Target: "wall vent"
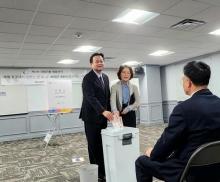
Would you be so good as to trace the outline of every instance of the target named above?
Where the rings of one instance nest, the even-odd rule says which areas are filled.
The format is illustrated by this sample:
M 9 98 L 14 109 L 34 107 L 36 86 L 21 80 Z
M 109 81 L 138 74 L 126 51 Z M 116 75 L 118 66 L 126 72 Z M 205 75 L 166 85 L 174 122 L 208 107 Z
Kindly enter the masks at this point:
M 192 19 L 185 19 L 175 24 L 170 27 L 171 29 L 182 30 L 191 30 L 199 27 L 200 26 L 204 25 L 206 23 L 205 21 L 201 21 Z

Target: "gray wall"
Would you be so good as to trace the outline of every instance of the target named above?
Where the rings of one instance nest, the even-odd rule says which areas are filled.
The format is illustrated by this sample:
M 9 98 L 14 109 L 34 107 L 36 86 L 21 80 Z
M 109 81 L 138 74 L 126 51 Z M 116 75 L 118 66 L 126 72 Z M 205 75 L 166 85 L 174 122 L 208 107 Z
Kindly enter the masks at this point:
M 183 68 L 186 63 L 186 62 L 180 62 L 181 63 L 169 65 L 161 68 L 162 91 L 162 97 L 163 101 L 175 100 L 182 101 L 188 98 L 184 93 L 182 87 L 182 82 L 181 78 L 183 74 L 182 71 Z M 220 72 L 219 73 L 220 65 L 220 53 L 216 54 L 209 55 L 188 60 L 187 62 L 190 61 L 194 61 L 192 60 L 198 61 L 202 61 L 210 65 L 212 73 L 211 76 L 209 87 L 212 92 L 217 95 L 220 96 L 220 86 L 219 82 Z
M 163 104 L 164 120 L 167 121 L 170 114 L 177 103 L 179 101 L 183 101 L 190 97 L 186 96 L 183 90 L 182 85 L 182 81 L 181 79 L 183 74 L 182 70 L 184 66 L 187 62 L 195 60 L 196 61 L 202 61 L 210 65 L 211 69 L 212 72 L 210 81 L 209 88 L 212 92 L 218 96 L 220 96 L 220 86 L 219 82 L 220 74 L 219 69 L 220 71 L 220 53 L 216 53 L 214 54 L 206 55 L 184 61 L 174 64 L 169 65 L 162 67 L 161 68 L 161 80 L 162 96 Z
M 160 72 L 160 67 L 158 66 L 153 66 L 145 65 L 147 66 L 143 66 L 143 67 L 145 71 L 145 75 L 144 75 L 139 78 L 140 82 L 140 94 L 141 98 L 140 113 L 140 123 L 151 124 L 159 123 L 163 122 L 163 118 L 162 101 L 161 89 Z

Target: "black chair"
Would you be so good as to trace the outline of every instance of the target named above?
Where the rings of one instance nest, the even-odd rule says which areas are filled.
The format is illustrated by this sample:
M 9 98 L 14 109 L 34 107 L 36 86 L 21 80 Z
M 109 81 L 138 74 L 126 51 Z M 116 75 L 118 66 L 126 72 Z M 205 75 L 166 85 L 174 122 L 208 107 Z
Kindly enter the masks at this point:
M 207 143 L 201 146 L 195 151 L 194 151 L 187 164 L 183 172 L 181 177 L 180 182 L 196 181 L 197 182 L 220 182 L 220 141 L 217 141 L 213 142 Z M 198 173 L 192 173 L 196 171 Z

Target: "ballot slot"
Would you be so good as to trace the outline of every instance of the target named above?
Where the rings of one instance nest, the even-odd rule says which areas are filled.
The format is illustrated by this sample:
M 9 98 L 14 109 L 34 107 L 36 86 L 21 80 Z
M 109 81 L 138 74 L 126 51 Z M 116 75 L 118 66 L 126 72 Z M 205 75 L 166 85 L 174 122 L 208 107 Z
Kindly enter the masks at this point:
M 122 137 L 122 145 L 131 145 L 132 143 L 132 133 L 126 133 L 128 134 L 123 134 Z

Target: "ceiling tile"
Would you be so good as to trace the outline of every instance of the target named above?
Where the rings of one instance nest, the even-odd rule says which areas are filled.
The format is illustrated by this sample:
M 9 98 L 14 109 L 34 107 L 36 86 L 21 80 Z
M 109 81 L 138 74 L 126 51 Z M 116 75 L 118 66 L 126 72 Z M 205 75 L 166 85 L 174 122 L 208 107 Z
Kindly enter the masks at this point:
M 92 0 L 92 2 L 96 2 L 102 4 L 117 6 L 123 7 L 126 8 L 130 8 L 141 9 L 151 11 L 161 12 L 167 9 L 173 5 L 175 3 L 179 1 L 180 0 L 140 0 L 136 1 L 130 0 Z
M 25 24 L 29 24 L 33 15 L 33 12 L 32 11 L 16 10 L 14 9 L 0 8 L 0 21 L 4 22 L 19 23 Z
M 58 50 L 51 50 L 47 51 L 46 55 L 62 55 L 62 56 L 66 54 L 68 54 L 72 51 L 69 51 L 69 52 L 65 50 L 60 50 L 62 51 Z
M 94 37 L 98 32 L 96 31 L 85 30 L 75 29 L 70 28 L 68 29 L 64 32 L 63 33 L 61 37 L 62 38 L 68 38 L 73 41 L 78 41 L 87 39 L 85 40 L 87 40 Z M 74 35 L 79 32 L 80 32 L 81 34 L 81 38 L 78 38 Z
M 203 43 L 207 44 L 206 45 L 207 48 L 208 46 L 209 48 L 210 44 L 214 44 L 218 43 L 219 45 L 220 41 L 220 37 L 207 34 L 208 35 L 199 35 L 192 38 L 193 41 L 197 41 Z M 198 44 L 198 46 L 201 46 L 201 44 Z
M 194 37 L 199 34 L 194 32 L 188 31 L 184 31 L 174 30 L 168 29 L 163 31 L 162 31 L 157 34 L 157 37 L 162 37 L 162 38 L 178 40 L 178 39 L 181 40 L 192 40 L 190 39 Z
M 220 7 L 218 6 L 214 7 L 211 7 L 192 17 L 194 19 L 202 20 L 208 22 L 206 23 L 219 22 L 220 16 Z
M 17 9 L 26 10 L 35 10 L 39 1 L 40 0 L 1 0 L 0 3 L 0 7 L 4 7 Z
M 20 53 L 21 55 L 24 54 L 31 55 L 35 55 L 40 56 L 43 52 L 45 50 L 31 49 L 22 49 Z
M 146 26 L 155 26 L 159 27 L 168 28 L 174 24 L 175 24 L 183 20 L 183 18 L 176 17 L 174 16 L 164 15 L 160 14 L 162 15 L 158 16 L 150 21 L 146 23 Z
M 118 40 L 118 37 L 121 36 L 114 33 L 102 32 L 96 32 L 92 35 L 94 36 L 90 36 L 89 39 L 91 39 L 99 41 L 113 41 Z
M 63 28 L 53 27 L 40 26 L 32 25 L 29 33 L 31 35 L 38 35 L 52 37 L 57 37 L 60 33 L 61 31 L 62 33 Z
M 94 19 L 86 18 L 75 18 L 70 27 L 73 28 L 85 30 L 89 30 L 96 31 L 94 30 L 98 31 L 102 31 L 105 25 L 105 21 L 98 20 Z
M 195 0 L 193 1 L 201 2 L 214 5 L 220 6 L 220 1 L 218 0 Z
M 14 48 L 0 48 L 0 54 L 17 54 L 18 49 Z
M 23 45 L 23 49 L 30 49 L 43 50 L 47 49 L 50 45 L 51 44 L 41 43 L 37 43 L 39 44 L 35 43 L 36 44 L 32 43 L 26 43 Z
M 117 6 L 122 7 L 126 7 L 126 8 L 130 7 L 134 4 L 134 0 L 93 0 L 90 2 L 97 3 L 105 5 Z
M 81 0 L 48 0 L 44 0 L 41 5 L 39 11 L 42 12 L 57 14 L 64 15 L 79 16 L 79 13 L 83 10 L 85 9 L 88 4 L 88 2 L 84 2 Z
M 51 44 L 55 39 L 55 37 L 42 36 L 38 36 L 31 35 L 27 36 L 27 37 L 25 41 L 25 43 L 46 43 Z
M 17 42 L 4 42 L 0 41 L 0 48 L 15 48 L 15 49 L 20 47 L 21 44 Z
M 190 0 L 183 0 L 178 3 L 174 5 L 174 6 L 163 12 L 163 14 L 172 15 L 182 17 L 189 18 L 197 13 L 198 13 L 210 7 L 211 6 L 203 3 L 197 2 Z
M 38 13 L 35 18 L 33 24 L 33 25 L 48 26 L 60 27 L 64 27 L 70 23 L 72 19 L 72 17 L 70 16 L 58 15 L 54 14 Z
M 212 23 L 207 23 L 202 26 L 199 27 L 192 30 L 192 32 L 196 32 L 201 34 L 205 34 L 206 35 L 210 32 L 220 28 L 220 22 L 210 22 Z
M 110 22 L 105 24 L 107 25 L 104 27 L 104 31 L 111 33 L 122 34 L 126 34 L 143 35 L 153 35 L 157 32 L 161 31 L 161 28 L 155 27 L 144 25 L 139 25 L 123 24 L 118 23 Z
M 62 44 L 63 46 L 63 44 L 67 45 L 71 45 L 73 41 L 72 39 L 68 38 L 59 38 L 56 42 L 56 44 Z
M 53 45 L 50 50 L 55 51 L 70 51 L 71 52 L 73 48 L 71 47 L 73 46 L 59 45 L 55 44 L 57 45 Z
M 124 9 L 124 8 L 108 6 L 104 5 L 96 4 L 92 3 L 88 3 L 78 14 L 77 16 L 84 17 L 92 18 L 94 19 L 110 21 L 119 15 Z
M 24 34 L 14 34 L 4 33 L 0 33 L 0 41 L 7 42 L 22 42 L 23 38 L 24 38 Z
M 0 33 L 9 33 L 20 34 L 24 34 L 26 32 L 28 25 L 22 24 L 10 23 L 0 22 Z

